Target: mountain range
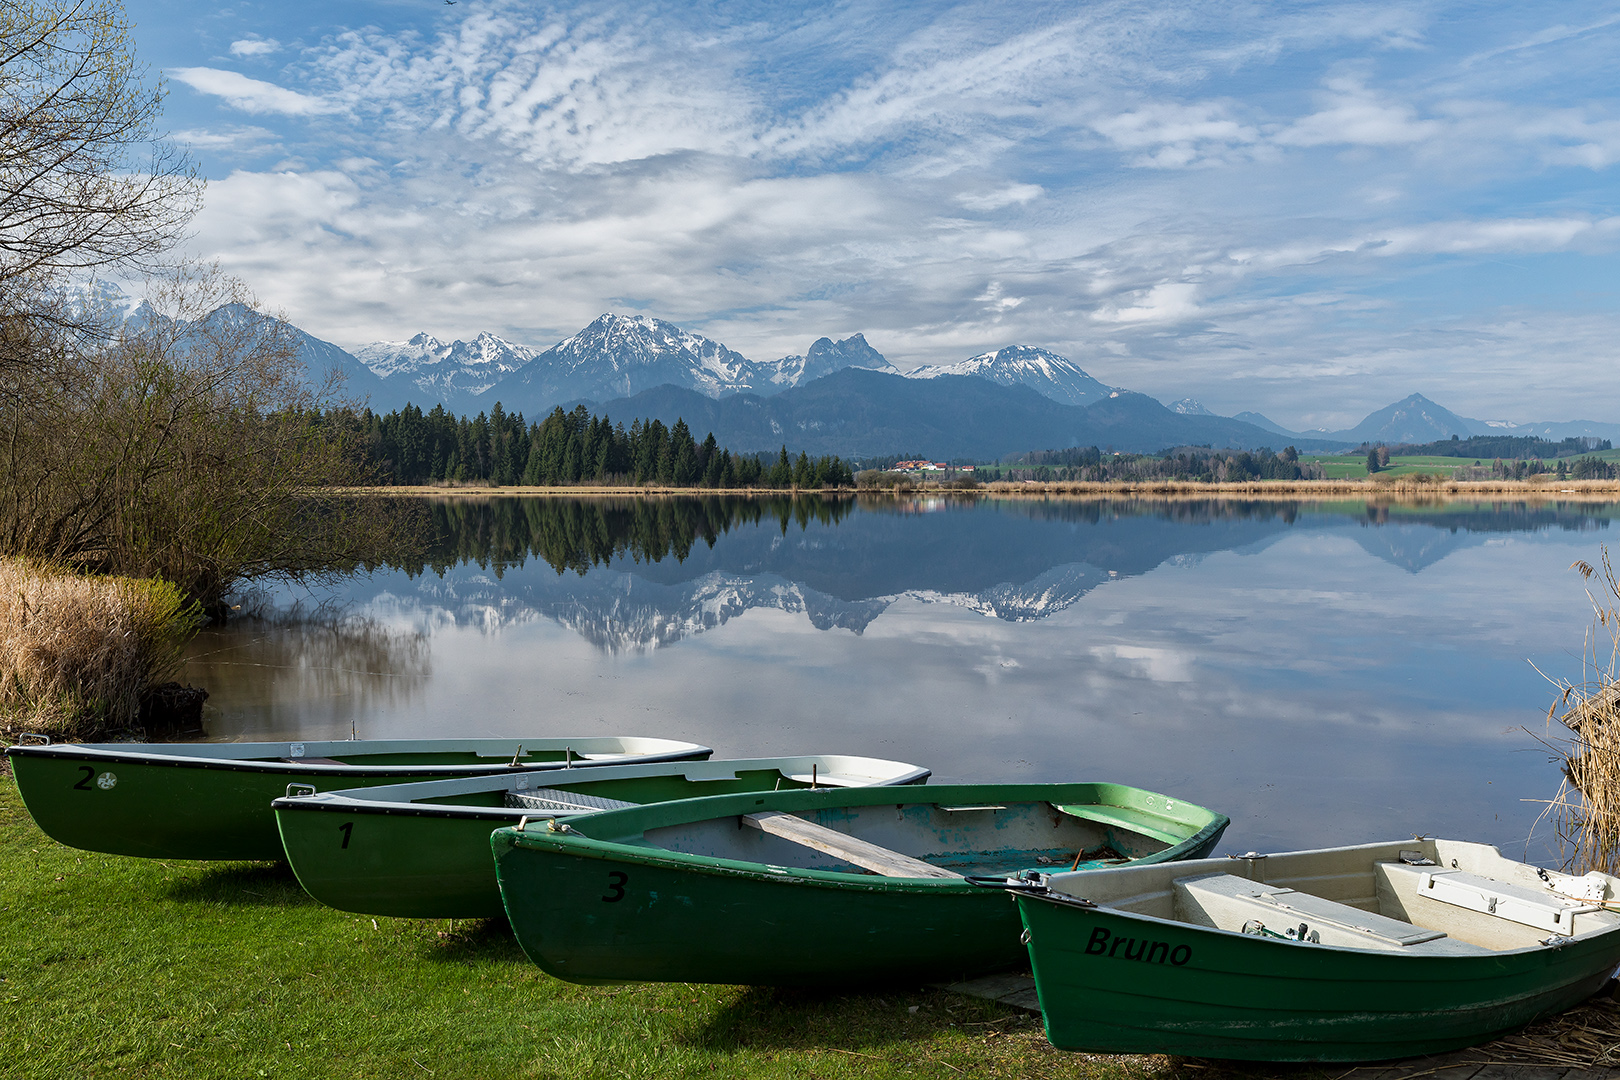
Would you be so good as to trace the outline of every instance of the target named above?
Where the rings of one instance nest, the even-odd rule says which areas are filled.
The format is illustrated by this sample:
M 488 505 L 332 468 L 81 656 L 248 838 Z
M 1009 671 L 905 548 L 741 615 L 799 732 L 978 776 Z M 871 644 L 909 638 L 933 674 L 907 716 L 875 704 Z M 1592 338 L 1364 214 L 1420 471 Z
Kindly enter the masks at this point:
M 583 404 L 618 419 L 657 418 L 670 425 L 679 418 L 740 452 L 789 449 L 856 457 L 917 453 L 935 458 L 995 459 L 1032 450 L 1094 445 L 1123 452 L 1154 452 L 1181 444 L 1244 449 L 1291 444 L 1303 451 L 1331 451 L 1369 443 L 1419 443 L 1475 434 L 1596 437 L 1620 442 L 1620 424 L 1592 421 L 1513 423 L 1462 418 L 1417 393 L 1341 430 L 1292 431 L 1253 411 L 1219 417 L 1190 397 L 1165 406 L 1153 398 L 1100 382 L 1067 357 L 1034 346 L 1012 345 L 952 364 L 898 370 L 858 332 L 841 340 L 820 337 L 803 353 L 762 363 L 661 319 L 608 313 L 548 349 L 537 351 L 489 333 L 447 343 L 423 332 L 403 341 L 370 343 L 351 352 L 292 327 L 300 354 L 316 380 L 332 372 L 346 378 L 346 395 L 385 413 L 409 403 L 465 415 L 488 410 L 496 403 L 536 420 L 555 407 Z

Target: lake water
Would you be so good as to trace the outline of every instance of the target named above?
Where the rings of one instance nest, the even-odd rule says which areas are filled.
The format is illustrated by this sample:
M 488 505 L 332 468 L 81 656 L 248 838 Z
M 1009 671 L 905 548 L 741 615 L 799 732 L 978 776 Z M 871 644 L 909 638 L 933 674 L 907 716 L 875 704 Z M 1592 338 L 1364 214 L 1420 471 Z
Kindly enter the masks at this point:
M 226 739 L 629 734 L 692 739 L 727 757 L 828 751 L 895 758 L 932 767 L 936 781 L 1116 781 L 1182 796 L 1233 818 L 1222 851 L 1271 850 L 1433 834 L 1492 842 L 1519 856 L 1560 770 L 1535 740 L 1554 695 L 1541 674 L 1576 677 L 1592 608 L 1570 563 L 1597 560 L 1620 504 L 1457 503 L 1417 506 L 1281 501 L 766 500 L 498 499 L 432 503 L 438 545 L 423 565 L 356 574 L 316 590 L 280 590 L 259 599 L 262 614 L 204 632 L 187 676 L 209 690 L 209 737 Z

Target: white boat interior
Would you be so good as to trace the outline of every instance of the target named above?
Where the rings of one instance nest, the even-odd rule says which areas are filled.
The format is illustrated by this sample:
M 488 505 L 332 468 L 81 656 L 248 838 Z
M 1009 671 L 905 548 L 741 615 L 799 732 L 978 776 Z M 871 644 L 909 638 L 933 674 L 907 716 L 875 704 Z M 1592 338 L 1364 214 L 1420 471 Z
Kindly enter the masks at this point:
M 1266 855 L 1253 855 L 1122 868 L 1104 873 L 1082 871 L 1049 875 L 1044 882 L 1053 893 L 1089 901 L 1099 908 L 1303 944 L 1419 955 L 1467 955 L 1547 946 L 1615 929 L 1620 923 L 1620 880 L 1595 871 L 1578 878 L 1507 859 L 1489 845 L 1434 838 Z

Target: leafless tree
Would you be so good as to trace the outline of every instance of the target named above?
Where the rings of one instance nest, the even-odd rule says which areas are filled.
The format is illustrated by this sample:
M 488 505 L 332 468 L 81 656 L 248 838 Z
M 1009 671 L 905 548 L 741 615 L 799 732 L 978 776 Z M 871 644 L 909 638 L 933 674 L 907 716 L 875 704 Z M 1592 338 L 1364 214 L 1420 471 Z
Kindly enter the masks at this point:
M 162 140 L 157 130 L 164 93 L 161 79 L 153 79 L 135 57 L 123 8 L 116 0 L 6 0 L 0 7 L 0 365 L 48 369 L 74 338 L 98 327 L 79 318 L 83 308 L 63 293 L 67 275 L 116 267 L 148 269 L 182 237 L 185 225 L 200 205 L 202 184 L 187 156 Z

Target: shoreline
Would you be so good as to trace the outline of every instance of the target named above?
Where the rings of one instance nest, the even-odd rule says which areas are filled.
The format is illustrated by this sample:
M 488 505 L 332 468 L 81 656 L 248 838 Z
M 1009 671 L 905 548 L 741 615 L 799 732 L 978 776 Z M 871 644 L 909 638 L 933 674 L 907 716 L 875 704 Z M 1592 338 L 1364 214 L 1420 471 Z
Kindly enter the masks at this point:
M 453 499 L 516 497 L 619 497 L 652 498 L 721 496 L 759 497 L 763 496 L 966 497 L 1053 497 L 1092 499 L 1116 497 L 1186 499 L 1214 497 L 1345 498 L 1416 500 L 1516 497 L 1536 501 L 1614 501 L 1620 498 L 1620 480 L 1518 480 L 1414 482 L 1399 478 L 1204 483 L 1175 481 L 994 481 L 975 488 L 954 488 L 937 483 L 905 488 L 794 489 L 579 485 L 575 486 L 403 485 L 329 489 L 335 494 Z

